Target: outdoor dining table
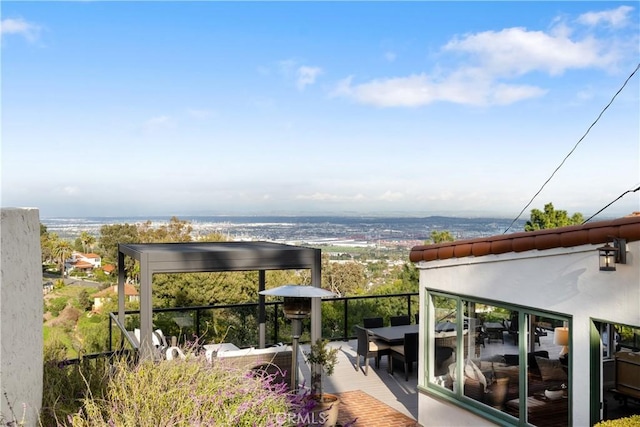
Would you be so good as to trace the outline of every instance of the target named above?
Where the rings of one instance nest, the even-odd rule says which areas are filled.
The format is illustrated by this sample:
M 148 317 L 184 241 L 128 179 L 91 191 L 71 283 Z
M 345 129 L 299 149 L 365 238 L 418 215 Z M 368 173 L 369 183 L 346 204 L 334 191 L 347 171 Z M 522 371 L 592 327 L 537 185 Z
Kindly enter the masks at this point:
M 504 337 L 503 333 L 505 329 L 503 324 L 498 322 L 485 322 L 484 325 L 485 332 L 487 335 L 490 344 L 492 339 L 497 340 L 501 340 L 504 344 Z
M 404 343 L 404 335 L 407 333 L 417 333 L 419 330 L 419 324 L 412 324 L 410 325 L 406 325 L 392 326 L 377 328 L 369 328 L 368 331 L 378 339 L 382 340 L 392 345 L 396 345 Z

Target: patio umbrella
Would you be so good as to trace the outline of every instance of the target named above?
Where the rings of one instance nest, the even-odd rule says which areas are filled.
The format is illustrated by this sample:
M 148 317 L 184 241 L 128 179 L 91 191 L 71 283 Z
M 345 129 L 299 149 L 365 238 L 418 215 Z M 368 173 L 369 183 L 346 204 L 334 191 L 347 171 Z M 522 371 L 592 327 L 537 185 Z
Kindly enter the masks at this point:
M 292 285 L 284 285 L 279 287 L 261 291 L 258 293 L 261 295 L 267 295 L 284 297 L 283 309 L 286 317 L 292 320 L 292 365 L 291 390 L 297 390 L 297 378 L 298 366 L 297 361 L 298 345 L 298 341 L 302 332 L 302 327 L 301 320 L 309 315 L 311 311 L 311 298 L 319 298 L 335 296 L 334 293 L 314 286 Z
M 316 297 L 335 297 L 336 294 L 318 287 L 298 285 L 284 285 L 277 288 L 261 291 L 258 294 L 264 295 L 305 298 Z

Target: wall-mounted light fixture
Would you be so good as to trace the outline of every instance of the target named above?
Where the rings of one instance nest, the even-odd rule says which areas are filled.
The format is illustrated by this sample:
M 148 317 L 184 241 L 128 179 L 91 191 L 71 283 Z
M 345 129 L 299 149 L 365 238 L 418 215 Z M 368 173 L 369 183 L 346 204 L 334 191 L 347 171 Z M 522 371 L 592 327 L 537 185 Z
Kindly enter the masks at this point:
M 314 286 L 292 285 L 284 285 L 280 287 L 258 292 L 258 294 L 284 297 L 284 305 L 283 310 L 286 317 L 292 321 L 292 361 L 291 384 L 291 390 L 297 390 L 297 381 L 298 365 L 297 361 L 298 351 L 298 342 L 302 332 L 302 320 L 308 317 L 311 313 L 311 298 L 336 297 L 334 293 Z
M 616 271 L 616 264 L 626 264 L 626 239 L 614 238 L 612 240 L 613 246 L 608 242 L 602 247 L 598 248 L 599 254 L 599 267 L 600 271 Z

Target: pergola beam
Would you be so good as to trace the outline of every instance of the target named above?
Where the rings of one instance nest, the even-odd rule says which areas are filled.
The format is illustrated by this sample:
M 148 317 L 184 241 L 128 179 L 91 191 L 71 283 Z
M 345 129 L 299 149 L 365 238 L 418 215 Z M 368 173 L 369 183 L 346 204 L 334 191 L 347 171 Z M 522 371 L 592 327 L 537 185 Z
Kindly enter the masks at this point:
M 118 315 L 120 322 L 124 323 L 124 313 L 125 255 L 140 262 L 140 331 L 141 335 L 140 358 L 153 357 L 152 335 L 153 331 L 152 282 L 153 275 L 159 273 L 215 272 L 234 271 L 259 271 L 259 292 L 266 286 L 265 274 L 266 270 L 311 269 L 312 286 L 321 287 L 321 250 L 317 249 L 267 242 L 213 242 L 193 243 L 180 243 L 118 244 Z M 311 338 L 313 342 L 321 337 L 321 311 L 319 299 L 314 299 L 312 305 L 311 328 Z M 262 348 L 266 342 L 264 296 L 259 301 L 259 344 Z

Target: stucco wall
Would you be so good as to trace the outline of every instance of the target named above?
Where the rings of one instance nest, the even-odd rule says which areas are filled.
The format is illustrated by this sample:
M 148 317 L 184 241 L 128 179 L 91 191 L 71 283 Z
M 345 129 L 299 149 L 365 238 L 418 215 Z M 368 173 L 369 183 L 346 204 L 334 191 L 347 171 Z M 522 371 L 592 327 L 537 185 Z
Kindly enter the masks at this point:
M 478 297 L 561 313 L 573 317 L 573 339 L 571 356 L 573 367 L 572 399 L 573 409 L 572 416 L 574 426 L 590 425 L 589 414 L 589 335 L 590 319 L 595 318 L 617 323 L 640 325 L 640 241 L 628 242 L 627 265 L 618 265 L 615 272 L 599 272 L 597 245 L 586 245 L 568 248 L 559 248 L 542 251 L 533 251 L 476 257 L 455 258 L 418 264 L 420 275 L 421 301 L 424 301 L 426 287 L 451 293 Z M 466 411 L 445 404 L 422 393 L 419 397 L 419 422 L 423 425 L 456 426 L 475 425 Z M 437 420 L 435 425 L 431 413 L 439 414 L 446 405 L 448 417 Z M 426 307 L 422 307 L 421 312 L 426 312 Z
M 42 397 L 43 353 L 43 343 L 42 320 L 43 312 L 41 254 L 39 231 L 40 223 L 38 209 L 1 208 L 0 229 L 0 359 L 0 410 L 5 422 L 15 420 L 24 421 L 26 426 L 37 426 Z

